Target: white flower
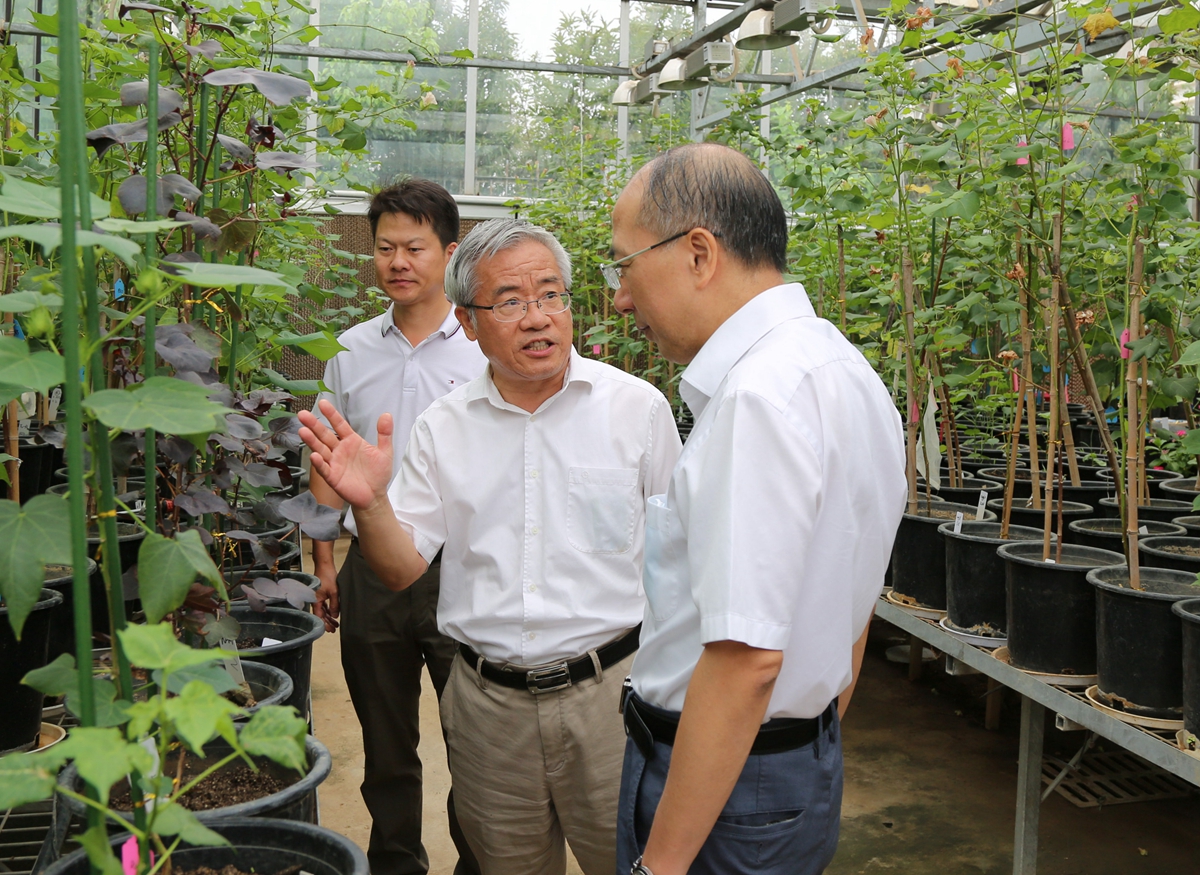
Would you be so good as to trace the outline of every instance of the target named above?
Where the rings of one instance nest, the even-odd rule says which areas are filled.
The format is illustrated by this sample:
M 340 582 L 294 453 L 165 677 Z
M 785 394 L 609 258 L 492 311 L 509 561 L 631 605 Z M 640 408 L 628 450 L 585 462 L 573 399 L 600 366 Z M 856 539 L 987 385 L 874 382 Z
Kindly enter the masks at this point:
M 433 92 L 425 92 L 420 99 L 420 109 L 427 109 L 438 105 L 438 102 Z

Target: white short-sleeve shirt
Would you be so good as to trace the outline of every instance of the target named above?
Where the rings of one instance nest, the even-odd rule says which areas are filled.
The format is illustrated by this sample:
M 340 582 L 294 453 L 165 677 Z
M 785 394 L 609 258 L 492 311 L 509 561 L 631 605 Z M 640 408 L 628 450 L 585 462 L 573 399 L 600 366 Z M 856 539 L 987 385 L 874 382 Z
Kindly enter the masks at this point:
M 634 688 L 647 702 L 674 711 L 682 710 L 688 683 L 705 644 L 726 639 L 783 653 L 783 664 L 765 717 L 816 717 L 852 680 L 852 646 L 862 632 L 882 588 L 893 541 L 905 504 L 904 447 L 900 418 L 885 387 L 863 356 L 828 322 L 815 316 L 801 284 L 787 284 L 765 291 L 743 306 L 710 337 L 682 376 L 681 393 L 696 421 L 666 491 L 648 499 L 645 583 L 648 600 L 640 649 L 632 669 Z
M 399 521 L 427 560 L 443 549 L 438 622 L 440 631 L 500 664 L 531 666 L 582 656 L 640 623 L 646 606 L 641 578 L 646 498 L 665 489 L 681 447 L 668 400 L 649 383 L 572 351 L 564 387 L 532 414 L 503 400 L 488 373 L 434 402 L 418 419 L 402 463 L 388 493 Z
M 466 337 L 452 307 L 440 327 L 414 347 L 395 325 L 392 304 L 385 313 L 349 328 L 338 337 L 345 349 L 328 361 L 323 380 L 329 391 L 320 393 L 318 400 L 329 400 L 355 431 L 371 443 L 377 442 L 377 421 L 382 414 L 389 413 L 393 416 L 393 476 L 398 468 L 415 420 L 433 401 L 478 377 L 486 369 L 487 361 L 475 342 Z M 351 511 L 347 511 L 345 526 L 352 534 L 358 534 Z M 314 405 L 314 414 L 328 425 L 318 406 Z

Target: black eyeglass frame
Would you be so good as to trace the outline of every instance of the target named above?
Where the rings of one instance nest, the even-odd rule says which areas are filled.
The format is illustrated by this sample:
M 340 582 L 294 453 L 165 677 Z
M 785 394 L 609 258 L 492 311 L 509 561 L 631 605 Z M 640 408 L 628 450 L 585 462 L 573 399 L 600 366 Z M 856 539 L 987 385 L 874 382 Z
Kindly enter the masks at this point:
M 529 301 L 518 299 L 510 299 L 494 305 L 485 305 L 465 304 L 460 306 L 474 310 L 491 310 L 497 322 L 518 322 L 527 314 L 529 305 L 534 304 L 543 314 L 548 316 L 557 315 L 570 309 L 572 294 L 568 291 L 561 292 L 550 292 L 533 301 Z M 512 302 L 517 302 L 523 305 L 520 315 L 512 319 L 501 319 L 496 309 Z M 542 304 L 552 296 L 556 296 L 562 300 L 564 304 L 561 310 L 547 312 Z

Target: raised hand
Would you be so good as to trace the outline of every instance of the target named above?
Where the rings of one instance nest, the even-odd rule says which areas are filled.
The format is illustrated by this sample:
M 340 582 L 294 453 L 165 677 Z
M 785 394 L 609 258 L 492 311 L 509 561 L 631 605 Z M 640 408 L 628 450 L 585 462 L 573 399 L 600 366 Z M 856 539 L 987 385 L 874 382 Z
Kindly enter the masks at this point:
M 314 469 L 340 497 L 357 509 L 366 508 L 378 501 L 387 502 L 386 492 L 392 476 L 393 452 L 392 440 L 393 422 L 390 414 L 383 414 L 377 423 L 378 444 L 373 446 L 354 431 L 328 400 L 320 400 L 320 409 L 333 428 L 326 427 L 312 412 L 301 411 L 299 417 L 302 424 L 300 435 L 312 451 L 311 461 Z

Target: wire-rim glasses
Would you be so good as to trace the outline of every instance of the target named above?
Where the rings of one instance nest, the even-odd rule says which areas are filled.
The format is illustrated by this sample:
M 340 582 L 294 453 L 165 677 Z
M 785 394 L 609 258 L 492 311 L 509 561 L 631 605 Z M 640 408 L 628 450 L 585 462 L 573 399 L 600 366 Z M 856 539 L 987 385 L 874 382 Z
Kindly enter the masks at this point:
M 494 318 L 500 322 L 515 322 L 521 320 L 527 312 L 530 304 L 535 304 L 544 315 L 556 315 L 570 309 L 571 294 L 567 292 L 551 292 L 534 301 L 527 301 L 516 299 L 510 299 L 494 305 L 480 305 L 470 304 L 462 305 L 469 309 L 492 311 Z
M 688 234 L 693 229 L 687 229 L 676 234 L 615 261 L 601 265 L 600 269 L 610 289 L 614 291 L 620 291 L 623 269 L 635 257 L 672 242 Z

